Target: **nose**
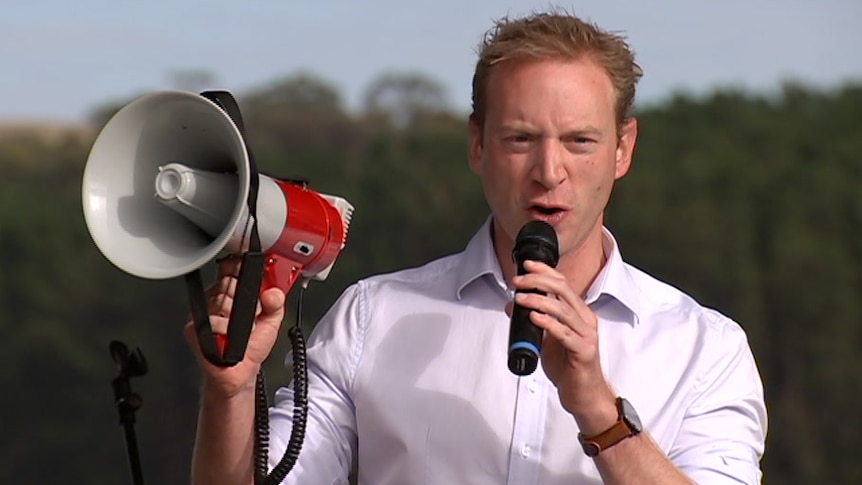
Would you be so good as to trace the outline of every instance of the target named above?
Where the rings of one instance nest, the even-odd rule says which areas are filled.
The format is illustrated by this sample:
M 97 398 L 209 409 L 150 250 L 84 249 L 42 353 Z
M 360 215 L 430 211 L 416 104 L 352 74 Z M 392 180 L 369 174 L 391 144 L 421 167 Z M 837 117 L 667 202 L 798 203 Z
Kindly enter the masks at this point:
M 565 149 L 559 141 L 551 139 L 545 139 L 539 145 L 539 149 L 537 150 L 533 166 L 532 175 L 533 179 L 547 189 L 552 189 L 561 184 L 566 180 L 567 174 L 564 163 L 564 153 Z

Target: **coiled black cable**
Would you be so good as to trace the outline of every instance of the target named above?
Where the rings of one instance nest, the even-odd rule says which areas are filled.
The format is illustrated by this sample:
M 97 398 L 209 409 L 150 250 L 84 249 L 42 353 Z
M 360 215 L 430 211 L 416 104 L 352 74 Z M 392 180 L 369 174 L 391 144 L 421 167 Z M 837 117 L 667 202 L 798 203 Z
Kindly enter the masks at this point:
M 285 453 L 269 475 L 268 472 L 269 418 L 268 411 L 268 399 L 263 369 L 259 371 L 256 381 L 255 432 L 254 461 L 255 465 L 254 480 L 255 485 L 276 485 L 281 483 L 296 463 L 305 437 L 308 409 L 308 378 L 306 354 L 306 345 L 301 328 L 301 310 L 305 284 L 301 284 L 297 302 L 296 323 L 288 331 L 292 349 L 293 366 L 294 406 L 291 435 Z

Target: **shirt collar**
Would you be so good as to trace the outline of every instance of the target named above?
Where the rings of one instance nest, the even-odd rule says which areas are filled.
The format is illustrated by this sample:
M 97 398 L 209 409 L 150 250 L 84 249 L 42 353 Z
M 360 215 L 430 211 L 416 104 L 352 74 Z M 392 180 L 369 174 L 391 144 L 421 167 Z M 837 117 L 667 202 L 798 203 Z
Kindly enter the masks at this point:
M 607 303 L 607 297 L 622 304 L 630 315 L 632 324 L 637 324 L 644 316 L 645 308 L 641 299 L 641 291 L 632 278 L 629 268 L 622 258 L 616 240 L 608 229 L 603 227 L 602 244 L 607 261 L 588 290 L 585 300 L 590 305 L 602 305 Z M 473 282 L 487 275 L 491 276 L 496 283 L 502 290 L 507 291 L 507 286 L 493 247 L 492 236 L 492 217 L 489 216 L 469 242 L 460 256 L 457 270 L 456 289 L 456 296 L 460 301 L 464 289 Z
M 641 298 L 641 290 L 632 277 L 629 266 L 622 259 L 617 242 L 612 234 L 607 228 L 602 227 L 602 239 L 603 251 L 606 257 L 606 263 L 593 282 L 586 294 L 585 301 L 591 305 L 602 304 L 604 299 L 610 298 L 622 304 L 630 313 L 631 323 L 635 325 L 644 318 L 645 307 Z
M 456 289 L 456 296 L 460 301 L 464 289 L 473 282 L 487 275 L 491 276 L 500 288 L 505 291 L 507 287 L 503 277 L 501 268 L 497 259 L 492 240 L 492 218 L 490 215 L 469 242 L 460 256 L 457 270 Z

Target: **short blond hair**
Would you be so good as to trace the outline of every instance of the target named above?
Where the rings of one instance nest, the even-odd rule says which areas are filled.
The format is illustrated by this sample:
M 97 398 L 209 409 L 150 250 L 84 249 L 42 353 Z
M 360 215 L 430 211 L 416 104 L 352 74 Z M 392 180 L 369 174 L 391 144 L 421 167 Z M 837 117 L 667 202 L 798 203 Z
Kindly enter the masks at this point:
M 533 13 L 525 17 L 512 19 L 504 17 L 496 21 L 494 26 L 486 32 L 478 50 L 479 55 L 472 82 L 472 118 L 482 126 L 487 106 L 486 93 L 488 77 L 493 66 L 506 61 L 530 59 L 557 59 L 576 60 L 588 57 L 598 63 L 607 73 L 615 90 L 615 107 L 618 131 L 632 115 L 636 86 L 643 73 L 624 37 L 601 29 L 595 25 L 570 14 L 557 10 L 543 13 Z

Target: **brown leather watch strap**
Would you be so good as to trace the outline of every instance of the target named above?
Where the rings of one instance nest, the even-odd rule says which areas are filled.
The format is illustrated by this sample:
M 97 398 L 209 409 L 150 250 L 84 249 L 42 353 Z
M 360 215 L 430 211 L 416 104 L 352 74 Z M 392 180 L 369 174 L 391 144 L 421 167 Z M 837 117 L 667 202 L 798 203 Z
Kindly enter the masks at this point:
M 632 431 L 627 425 L 624 420 L 618 420 L 612 427 L 600 434 L 589 438 L 579 434 L 579 440 L 584 450 L 587 455 L 593 457 L 597 455 L 602 451 L 618 443 L 624 439 L 632 435 Z
M 600 452 L 613 446 L 621 441 L 638 433 L 641 429 L 634 429 L 630 427 L 625 418 L 623 408 L 623 400 L 617 397 L 617 406 L 619 413 L 617 422 L 605 431 L 597 435 L 590 437 L 586 437 L 579 433 L 578 438 L 586 455 L 593 457 L 597 456 Z

